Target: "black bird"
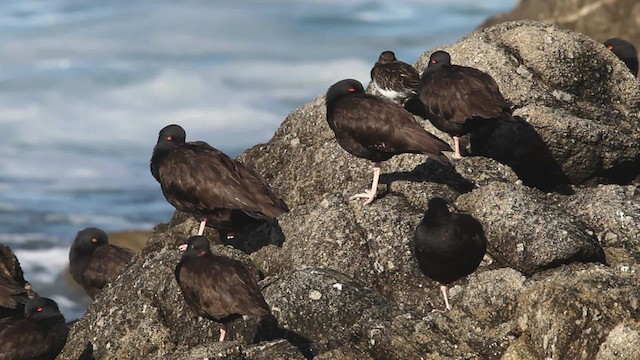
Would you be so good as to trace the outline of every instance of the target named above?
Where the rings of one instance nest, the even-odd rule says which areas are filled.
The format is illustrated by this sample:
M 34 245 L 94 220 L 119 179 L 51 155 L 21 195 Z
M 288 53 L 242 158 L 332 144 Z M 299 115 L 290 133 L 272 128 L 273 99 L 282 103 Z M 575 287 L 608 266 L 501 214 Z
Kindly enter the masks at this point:
M 623 39 L 614 37 L 606 40 L 603 44 L 625 63 L 633 75 L 637 77 L 639 68 L 639 63 L 637 50 L 633 44 Z
M 422 75 L 419 90 L 419 97 L 424 106 L 427 117 L 436 128 L 449 134 L 454 139 L 454 158 L 461 159 L 459 140 L 461 136 L 474 131 L 475 127 L 486 125 L 488 120 L 498 119 L 509 121 L 513 121 L 511 114 L 511 103 L 504 98 L 496 82 L 489 74 L 474 68 L 456 65 L 451 65 L 451 59 L 449 53 L 442 51 L 436 51 L 430 57 L 429 63 Z
M 35 297 L 27 302 L 24 313 L 24 317 L 13 317 L 0 320 L 0 359 L 23 360 L 53 360 L 61 351 L 65 345 L 68 333 L 68 327 L 65 322 L 65 318 L 60 312 L 56 303 L 51 299 L 40 297 Z
M 224 341 L 227 330 L 227 324 L 243 315 L 265 317 L 272 317 L 271 312 L 261 293 L 254 276 L 251 272 L 242 262 L 226 257 L 211 254 L 208 238 L 201 236 L 193 236 L 188 239 L 185 250 L 180 261 L 176 266 L 174 274 L 186 302 L 193 311 L 200 316 L 221 323 L 220 336 L 219 341 Z
M 413 246 L 416 259 L 423 274 L 441 284 L 440 288 L 444 297 L 446 310 L 451 310 L 447 295 L 447 284 L 473 273 L 478 267 L 486 251 L 487 243 L 482 226 L 476 219 L 469 215 L 449 212 L 446 201 L 441 198 L 437 197 L 429 200 L 428 207 L 423 218 L 415 232 Z
M 100 229 L 93 227 L 89 227 L 78 232 L 69 252 L 70 270 L 72 276 L 91 298 L 94 298 L 100 290 L 119 276 L 130 261 L 134 254 L 132 250 L 108 243 L 108 237 L 106 233 Z
M 336 140 L 340 146 L 352 155 L 372 161 L 374 175 L 371 189 L 359 194 L 351 196 L 350 200 L 357 198 L 365 198 L 364 206 L 371 203 L 376 196 L 378 181 L 381 170 L 381 162 L 385 161 L 396 155 L 403 153 L 414 153 L 425 154 L 442 163 L 449 163 L 442 151 L 452 151 L 448 144 L 425 130 L 418 124 L 410 113 L 400 106 L 388 100 L 365 93 L 362 85 L 358 80 L 346 79 L 336 83 L 329 88 L 326 94 L 326 107 L 328 124 L 335 134 Z
M 403 102 L 407 99 L 417 96 L 418 87 L 420 82 L 420 76 L 417 70 L 412 66 L 397 59 L 393 51 L 383 51 L 380 55 L 378 60 L 370 72 L 372 83 L 383 96 L 393 101 L 397 99 Z
M 168 202 L 178 210 L 192 214 L 201 222 L 198 235 L 202 235 L 206 224 L 224 233 L 235 231 L 251 222 L 273 218 L 288 211 L 286 204 L 272 191 L 267 183 L 257 172 L 245 165 L 232 159 L 225 154 L 204 142 L 185 142 L 186 134 L 183 128 L 178 125 L 168 125 L 161 130 L 150 163 L 151 173 L 160 184 L 164 195 Z
M 29 299 L 26 289 L 22 286 L 14 279 L 0 270 L 0 318 L 18 316 L 24 313 L 24 306 Z

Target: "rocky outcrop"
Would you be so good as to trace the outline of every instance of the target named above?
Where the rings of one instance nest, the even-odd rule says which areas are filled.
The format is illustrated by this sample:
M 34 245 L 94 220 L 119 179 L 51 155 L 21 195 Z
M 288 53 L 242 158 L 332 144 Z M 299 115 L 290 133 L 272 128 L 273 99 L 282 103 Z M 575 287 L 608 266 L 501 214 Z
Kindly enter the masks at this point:
M 354 359 L 588 359 L 633 356 L 637 343 L 639 317 L 640 262 L 638 230 L 638 188 L 633 185 L 588 186 L 604 181 L 622 181 L 636 177 L 640 169 L 629 167 L 638 161 L 638 120 L 640 87 L 623 66 L 611 61 L 613 55 L 587 37 L 540 23 L 524 22 L 501 25 L 472 34 L 447 48 L 456 63 L 474 66 L 493 74 L 506 96 L 516 104 L 519 120 L 475 135 L 469 142 L 471 156 L 444 166 L 421 155 L 400 155 L 384 163 L 379 199 L 365 207 L 347 197 L 369 185 L 371 165 L 346 153 L 336 143 L 326 123 L 323 97 L 319 97 L 291 113 L 268 143 L 257 145 L 239 157 L 260 172 L 292 209 L 278 218 L 274 231 L 259 230 L 214 246 L 213 251 L 241 260 L 253 269 L 277 323 L 245 317 L 230 323 L 229 341 L 217 343 L 218 324 L 195 316 L 185 304 L 172 274 L 179 257 L 176 247 L 198 228 L 196 220 L 178 213 L 168 224 L 160 225 L 123 274 L 97 297 L 83 318 L 73 326 L 61 359 L 76 359 L 90 341 L 97 359 L 186 358 L 273 359 L 281 358 Z M 430 312 L 443 304 L 438 284 L 422 275 L 412 254 L 411 240 L 430 197 L 442 196 L 458 211 L 471 213 L 483 223 L 490 251 L 474 274 L 451 285 L 449 296 L 454 309 L 446 313 Z M 427 129 L 446 139 L 426 121 L 417 119 Z M 242 237 L 250 238 L 258 246 L 244 247 Z M 217 244 L 221 241 L 210 230 L 206 231 Z M 548 188 L 561 189 L 562 193 L 542 192 Z M 430 50 L 418 61 L 422 68 Z

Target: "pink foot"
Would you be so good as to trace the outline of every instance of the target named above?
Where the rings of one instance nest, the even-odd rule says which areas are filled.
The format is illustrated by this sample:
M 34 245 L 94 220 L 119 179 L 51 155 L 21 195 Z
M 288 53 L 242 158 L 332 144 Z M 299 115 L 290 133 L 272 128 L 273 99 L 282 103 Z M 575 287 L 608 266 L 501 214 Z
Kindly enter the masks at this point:
M 375 199 L 376 193 L 374 190 L 373 192 L 370 190 L 365 190 L 365 192 L 364 193 L 356 194 L 350 197 L 349 200 L 353 200 L 361 198 L 367 199 L 363 202 L 363 205 L 367 205 L 371 203 Z

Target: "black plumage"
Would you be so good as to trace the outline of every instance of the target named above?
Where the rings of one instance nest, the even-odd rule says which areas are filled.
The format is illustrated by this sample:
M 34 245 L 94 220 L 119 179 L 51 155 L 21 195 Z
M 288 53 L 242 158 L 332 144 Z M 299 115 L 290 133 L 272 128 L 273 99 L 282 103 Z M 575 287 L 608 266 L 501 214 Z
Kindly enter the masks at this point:
M 365 93 L 362 84 L 356 80 L 346 79 L 336 83 L 329 88 L 326 94 L 326 107 L 328 124 L 335 134 L 336 140 L 340 146 L 352 155 L 374 162 L 374 176 L 371 189 L 361 194 L 354 195 L 350 199 L 365 198 L 364 205 L 369 204 L 375 198 L 380 171 L 380 163 L 396 155 L 404 153 L 415 153 L 424 154 L 442 163 L 449 163 L 442 151 L 452 151 L 448 144 L 425 130 L 418 124 L 410 113 L 400 106 L 388 100 Z
M 2 318 L 20 315 L 24 313 L 24 306 L 29 299 L 26 289 L 22 286 L 14 279 L 0 270 L 0 318 Z
M 419 97 L 424 106 L 426 116 L 436 128 L 449 134 L 454 139 L 454 158 L 461 158 L 459 138 L 464 135 L 474 131 L 479 126 L 488 125 L 487 120 L 501 120 L 512 121 L 511 110 L 512 104 L 504 98 L 497 83 L 489 74 L 474 68 L 456 65 L 452 65 L 450 55 L 443 51 L 436 51 L 430 57 L 429 63 L 422 75 L 419 90 Z
M 78 232 L 69 252 L 70 270 L 72 276 L 75 280 L 86 292 L 93 299 L 101 289 L 114 280 L 122 273 L 134 254 L 132 250 L 108 243 L 108 237 L 106 233 L 100 229 L 93 227 L 89 227 Z
M 150 164 L 152 174 L 160 184 L 164 195 L 168 202 L 178 210 L 192 214 L 201 222 L 198 234 L 202 235 L 205 225 L 215 228 L 224 233 L 235 231 L 253 221 L 274 218 L 288 211 L 287 205 L 272 191 L 267 183 L 257 172 L 245 165 L 232 159 L 225 154 L 204 142 L 185 142 L 186 134 L 183 128 L 178 125 L 168 125 L 160 131 L 157 143 L 154 148 Z
M 40 297 L 36 297 L 27 302 L 23 316 L 7 318 L 0 320 L 0 359 L 23 360 L 54 360 L 65 345 L 68 333 L 68 329 L 64 317 L 60 312 L 56 303 L 51 299 Z
M 473 273 L 478 267 L 486 251 L 487 243 L 482 226 L 476 219 L 469 215 L 449 212 L 446 201 L 437 197 L 429 200 L 428 207 L 422 220 L 415 231 L 413 246 L 414 254 L 421 270 L 425 275 L 441 284 L 441 290 L 445 300 L 446 309 L 450 310 L 447 294 L 447 284 Z
M 372 82 L 380 94 L 393 101 L 398 100 L 402 102 L 417 95 L 418 88 L 420 81 L 420 76 L 417 70 L 412 66 L 397 59 L 393 51 L 385 51 L 380 54 L 378 61 L 374 65 L 370 73 Z
M 272 317 L 271 312 L 261 293 L 254 275 L 242 262 L 223 256 L 213 255 L 210 250 L 209 240 L 203 236 L 193 236 L 188 239 L 186 248 L 180 261 L 176 266 L 174 274 L 187 304 L 198 315 L 222 324 L 220 331 L 220 341 L 224 340 L 227 328 L 227 323 L 243 315 L 265 317 Z
M 619 58 L 625 63 L 633 75 L 637 77 L 639 68 L 639 63 L 637 50 L 633 44 L 623 39 L 614 37 L 609 39 L 604 42 L 604 45 L 610 50 Z

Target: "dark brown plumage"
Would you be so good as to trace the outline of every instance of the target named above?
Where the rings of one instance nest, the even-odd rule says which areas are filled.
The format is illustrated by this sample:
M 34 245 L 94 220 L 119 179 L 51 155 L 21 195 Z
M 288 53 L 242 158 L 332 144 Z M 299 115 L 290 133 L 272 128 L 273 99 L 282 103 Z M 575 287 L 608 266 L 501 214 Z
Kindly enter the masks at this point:
M 288 207 L 270 188 L 266 182 L 257 172 L 245 165 L 230 158 L 225 154 L 204 142 L 185 142 L 186 136 L 184 129 L 178 125 L 168 125 L 160 131 L 157 144 L 154 148 L 150 166 L 152 174 L 160 184 L 167 201 L 177 209 L 194 215 L 201 223 L 198 235 L 203 234 L 205 224 L 224 232 L 234 231 L 252 221 L 273 218 L 288 211 Z
M 393 51 L 383 51 L 380 55 L 378 60 L 370 72 L 372 83 L 382 95 L 391 100 L 399 100 L 403 102 L 407 99 L 417 95 L 418 88 L 420 81 L 420 76 L 416 69 L 412 66 L 397 59 Z
M 114 280 L 122 273 L 134 254 L 132 250 L 115 245 L 109 244 L 107 234 L 100 229 L 93 227 L 89 227 L 78 232 L 70 250 L 69 256 L 70 264 L 70 271 L 76 282 L 82 286 L 82 287 L 91 298 L 95 298 L 98 292 L 106 285 Z
M 336 83 L 329 88 L 326 95 L 327 120 L 330 127 L 334 132 L 339 145 L 352 155 L 374 161 L 374 176 L 371 189 L 362 194 L 353 195 L 350 199 L 365 198 L 364 205 L 369 204 L 375 198 L 380 170 L 380 163 L 402 153 L 415 153 L 424 154 L 442 163 L 449 163 L 442 151 L 452 151 L 449 145 L 437 137 L 424 130 L 415 120 L 412 115 L 400 106 L 388 100 L 364 93 L 364 89 L 361 83 L 352 79 L 346 79 Z
M 492 77 L 486 73 L 474 68 L 455 65 L 451 65 L 451 59 L 449 54 L 443 51 L 438 51 L 431 54 L 428 66 L 422 74 L 419 90 L 419 97 L 424 106 L 426 116 L 436 128 L 451 135 L 454 141 L 454 158 L 461 158 L 459 142 L 459 137 L 474 131 L 475 127 L 485 125 L 487 120 L 492 120 L 496 119 L 512 121 L 511 110 L 511 103 L 504 98 L 499 89 L 498 85 Z
M 24 312 L 24 306 L 29 299 L 26 289 L 11 277 L 0 270 L 0 318 L 22 315 Z
M 487 243 L 482 226 L 476 219 L 469 215 L 449 212 L 446 201 L 437 197 L 430 200 L 424 217 L 415 231 L 413 246 L 415 256 L 422 272 L 428 277 L 440 283 L 446 306 L 446 310 L 450 310 L 447 294 L 447 284 L 473 273 L 478 267 L 483 258 L 486 251 Z
M 619 58 L 625 63 L 633 75 L 637 77 L 639 68 L 639 63 L 637 50 L 633 44 L 623 39 L 619 38 L 610 38 L 604 42 L 604 45 L 610 50 Z
M 57 304 L 52 299 L 36 297 L 26 303 L 24 317 L 13 317 L 0 320 L 0 359 L 23 360 L 54 360 L 65 345 L 68 333 L 68 329 L 64 317 L 59 311 Z
M 271 312 L 261 293 L 254 276 L 242 262 L 226 257 L 211 254 L 208 238 L 201 236 L 194 236 L 188 239 L 186 249 L 175 269 L 175 276 L 186 302 L 193 311 L 200 316 L 221 323 L 220 336 L 220 341 L 224 340 L 227 328 L 227 323 L 243 315 L 264 317 L 271 316 Z

